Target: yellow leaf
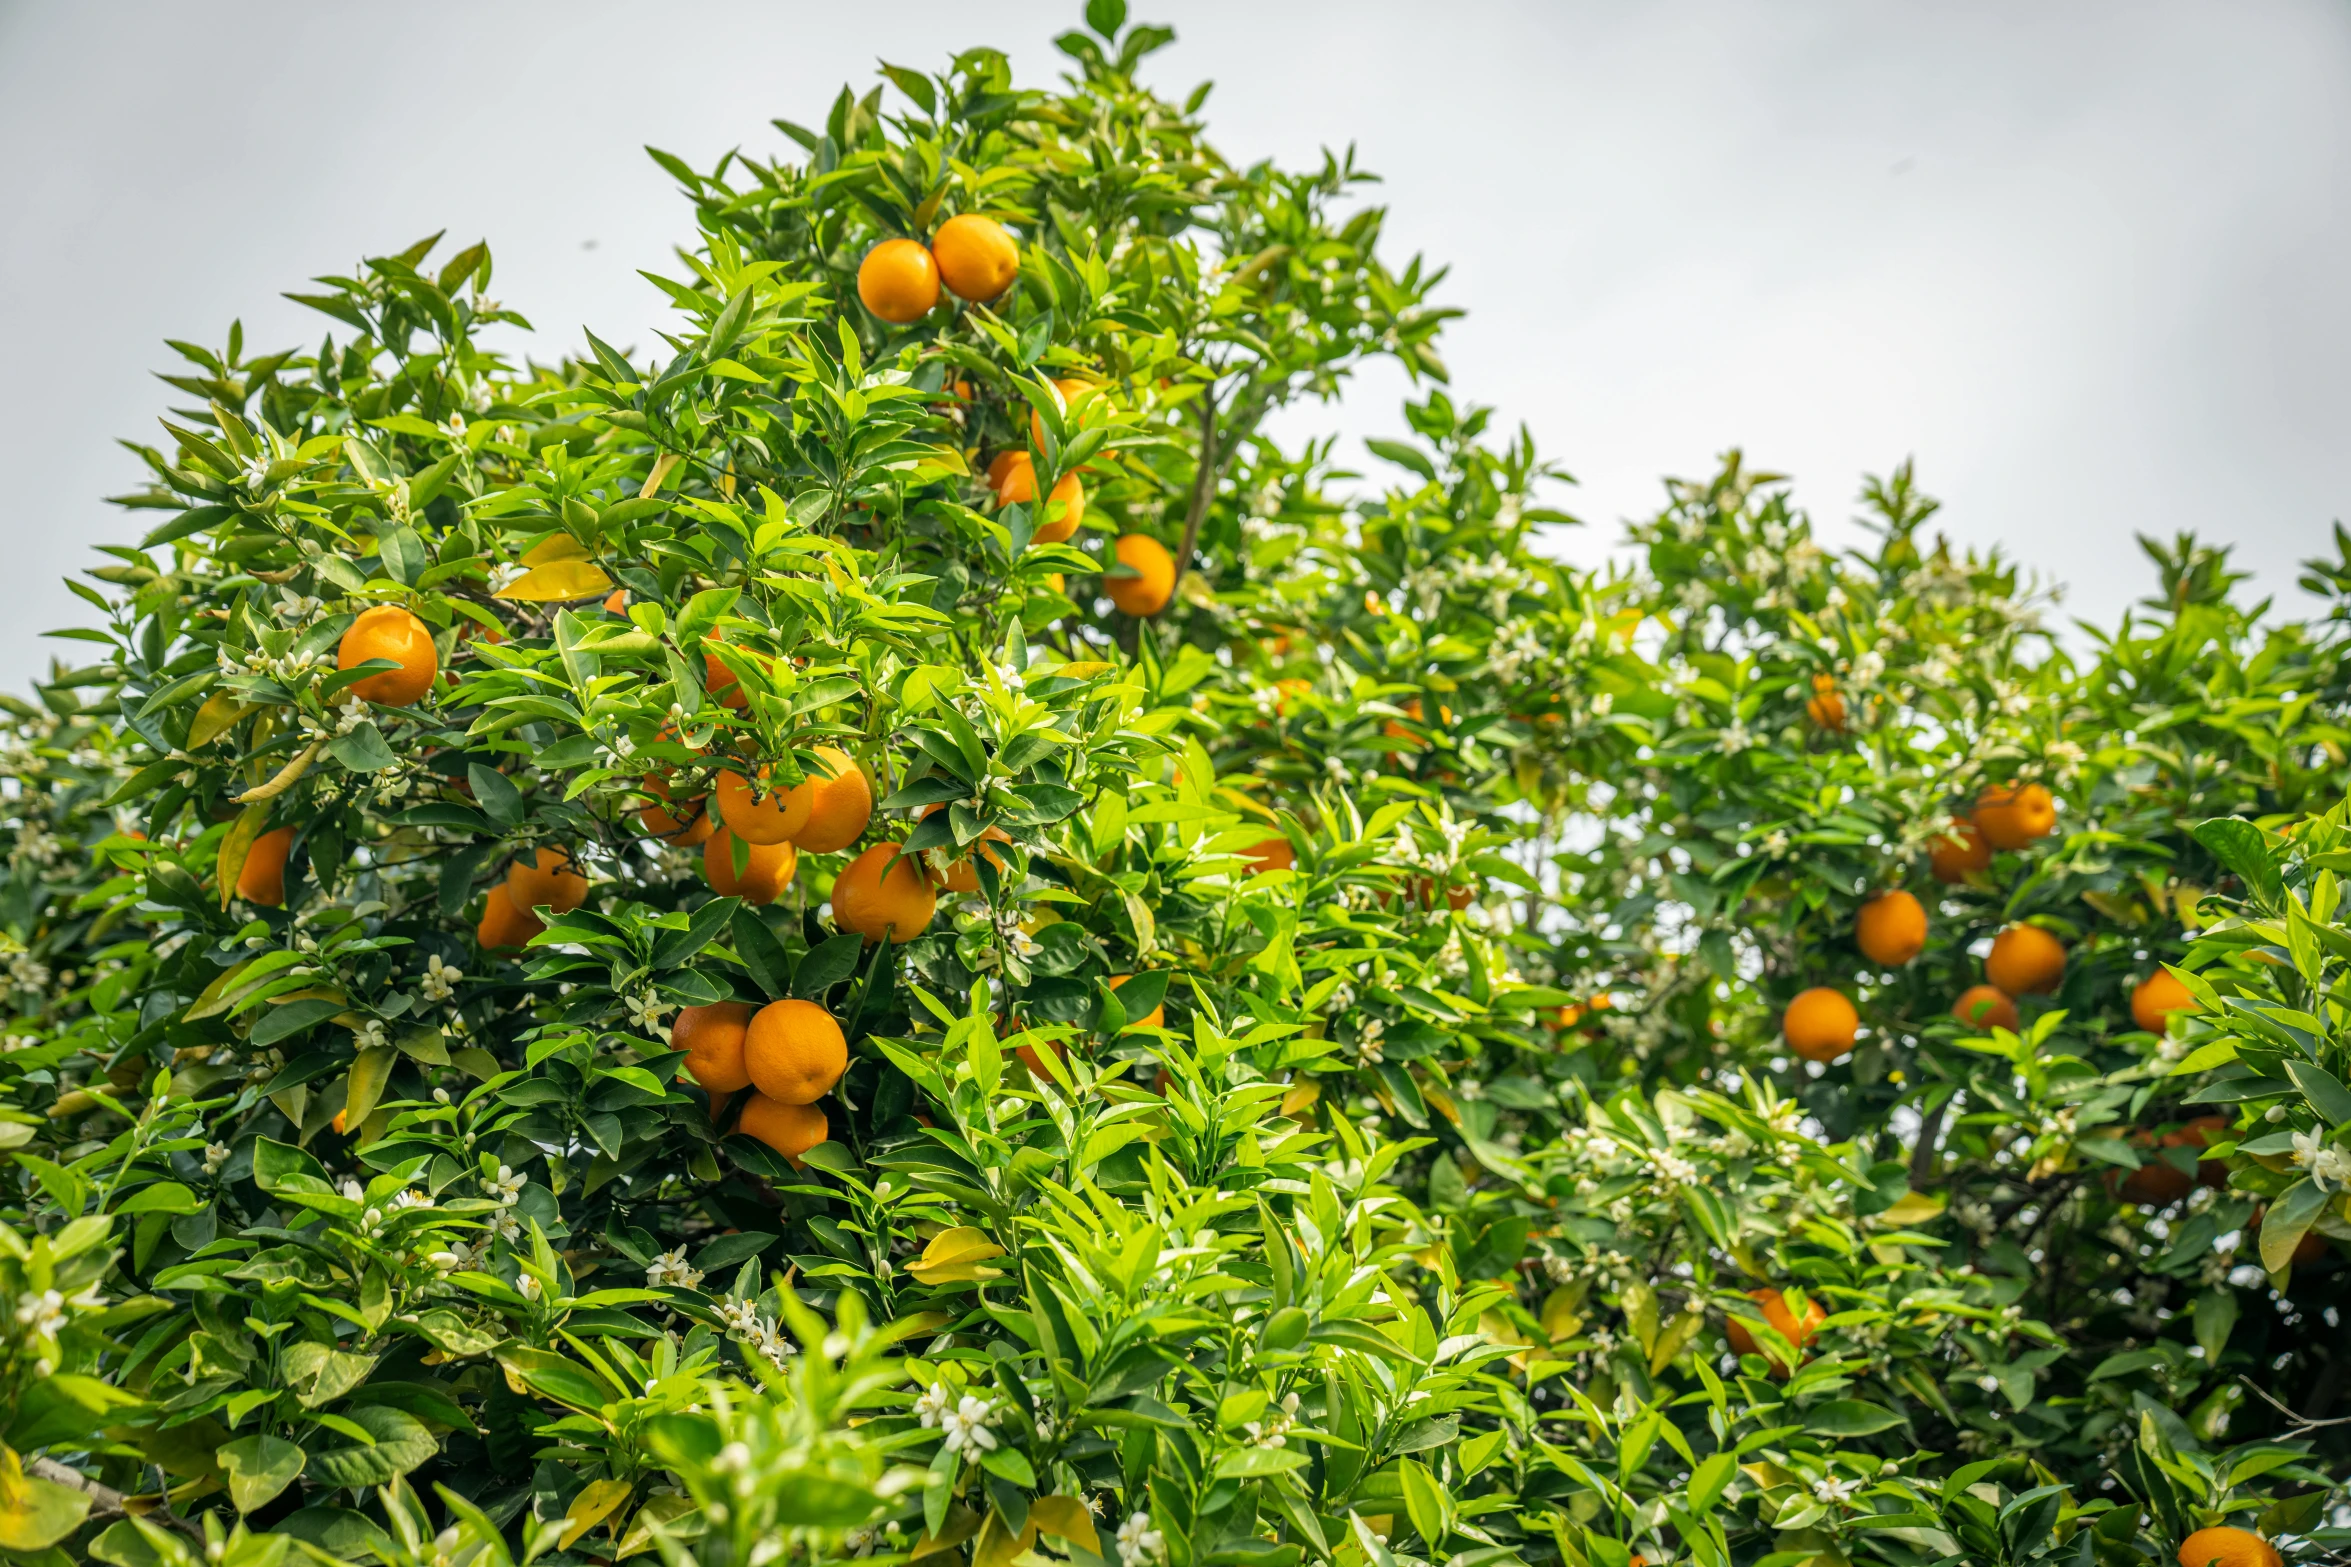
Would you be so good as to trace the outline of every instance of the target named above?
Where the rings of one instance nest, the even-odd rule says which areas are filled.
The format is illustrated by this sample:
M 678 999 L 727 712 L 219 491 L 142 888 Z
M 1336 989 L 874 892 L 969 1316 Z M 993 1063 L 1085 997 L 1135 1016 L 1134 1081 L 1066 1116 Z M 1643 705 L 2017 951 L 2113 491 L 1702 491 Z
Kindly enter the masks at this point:
M 359 1051 L 350 1073 L 344 1108 L 345 1125 L 356 1129 L 364 1123 L 380 1099 L 396 1055 L 391 1046 L 374 1046 Z
M 1282 1098 L 1279 1108 L 1282 1115 L 1294 1117 L 1314 1105 L 1320 1098 L 1319 1080 L 1311 1077 L 1294 1080 Z
M 655 1527 L 671 1522 L 696 1510 L 697 1505 L 691 1497 L 679 1493 L 653 1496 L 637 1511 L 619 1547 L 615 1560 L 623 1559 L 655 1547 Z
M 1013 1560 L 1035 1543 L 1038 1530 L 1037 1520 L 1032 1516 L 1017 1537 L 1011 1535 L 1000 1517 L 992 1512 L 987 1517 L 972 1550 L 972 1567 L 1009 1567 Z
M 265 802 L 256 802 L 245 807 L 221 842 L 216 863 L 216 874 L 221 908 L 225 909 L 235 894 L 236 885 L 254 843 L 260 837 L 270 809 Z
M 1906 1228 L 1932 1219 L 1943 1212 L 1947 1202 L 1947 1197 L 1914 1192 L 1910 1192 L 1874 1217 L 1874 1224 L 1892 1228 Z
M 570 534 L 559 530 L 546 536 L 520 558 L 520 563 L 526 567 L 536 567 L 563 561 L 580 561 L 589 559 L 587 548 Z
M 631 1482 L 607 1478 L 590 1483 L 573 1499 L 564 1516 L 564 1528 L 558 1547 L 566 1550 L 600 1523 L 627 1499 L 632 1489 Z
M 1089 1511 L 1081 1500 L 1064 1496 L 1051 1496 L 1033 1499 L 1029 1508 L 1030 1522 L 1048 1534 L 1081 1546 L 1090 1553 L 1102 1555 L 1100 1541 Z
M 232 728 L 237 721 L 252 709 L 251 705 L 237 701 L 226 692 L 216 692 L 202 705 L 191 724 L 185 749 L 192 752 L 208 745 Z
M 604 571 L 591 561 L 565 559 L 537 567 L 495 594 L 498 599 L 528 602 L 559 602 L 590 598 L 608 593 L 613 584 Z
M 968 1508 L 957 1506 L 949 1511 L 938 1534 L 925 1536 L 914 1545 L 910 1553 L 910 1560 L 919 1560 L 927 1556 L 951 1550 L 973 1535 L 980 1527 L 980 1515 Z
M 1106 662 L 1098 661 L 1078 661 L 1065 664 L 1052 672 L 1057 678 L 1086 679 L 1109 671 L 1113 666 Z
M 929 1242 L 921 1261 L 910 1266 L 907 1271 L 922 1283 L 972 1282 L 1002 1276 L 1001 1271 L 979 1266 L 988 1260 L 1005 1255 L 1004 1249 L 991 1241 L 977 1228 L 955 1227 L 944 1231 Z

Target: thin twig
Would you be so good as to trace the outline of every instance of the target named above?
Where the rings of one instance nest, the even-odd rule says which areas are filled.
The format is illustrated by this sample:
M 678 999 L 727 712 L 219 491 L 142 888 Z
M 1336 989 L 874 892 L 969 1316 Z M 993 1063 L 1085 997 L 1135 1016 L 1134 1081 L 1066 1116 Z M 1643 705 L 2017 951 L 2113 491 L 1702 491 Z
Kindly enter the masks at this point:
M 1202 400 L 1201 447 L 1180 547 L 1176 557 L 1171 593 L 1178 588 L 1195 549 L 1200 530 L 1217 482 L 1218 460 L 1216 445 L 1216 388 L 1212 381 Z
M 2238 1380 L 2287 1419 L 2297 1431 L 2351 1424 L 2351 1417 L 2340 1417 L 2332 1419 L 2314 1419 L 2299 1414 L 2280 1402 L 2249 1378 L 2240 1375 Z
M 135 1509 L 132 1505 L 134 1499 L 68 1466 L 46 1457 L 36 1457 L 25 1465 L 26 1472 L 38 1478 L 82 1492 L 92 1499 L 86 1522 L 102 1522 L 125 1517 L 143 1517 L 156 1518 L 189 1538 L 201 1540 L 202 1536 L 194 1524 L 174 1512 L 159 1498 L 152 1507 Z

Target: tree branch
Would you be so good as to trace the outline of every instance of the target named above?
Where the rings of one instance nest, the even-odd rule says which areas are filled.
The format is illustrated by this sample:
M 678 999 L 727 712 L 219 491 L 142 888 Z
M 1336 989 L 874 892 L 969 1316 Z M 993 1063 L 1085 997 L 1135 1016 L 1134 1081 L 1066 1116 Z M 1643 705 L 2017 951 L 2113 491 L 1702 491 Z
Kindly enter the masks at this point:
M 1197 543 L 1197 538 L 1216 485 L 1219 465 L 1216 437 L 1216 388 L 1212 381 L 1202 399 L 1200 456 L 1193 483 L 1181 543 L 1175 559 L 1175 572 L 1170 592 L 1179 587 Z

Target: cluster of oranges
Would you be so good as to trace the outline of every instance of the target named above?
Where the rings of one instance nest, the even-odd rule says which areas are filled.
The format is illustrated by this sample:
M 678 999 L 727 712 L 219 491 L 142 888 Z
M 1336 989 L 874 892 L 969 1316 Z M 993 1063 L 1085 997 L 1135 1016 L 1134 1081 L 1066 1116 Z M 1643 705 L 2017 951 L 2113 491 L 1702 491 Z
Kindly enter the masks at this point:
M 847 1043 L 838 1022 L 819 1004 L 790 998 L 755 1009 L 746 1003 L 725 1002 L 682 1009 L 672 1028 L 671 1043 L 686 1052 L 685 1067 L 708 1094 L 714 1120 L 721 1115 L 732 1096 L 749 1088 L 736 1124 L 738 1131 L 767 1145 L 798 1166 L 807 1151 L 828 1138 L 828 1116 L 816 1103 L 832 1090 L 847 1068 Z
M 862 259 L 857 276 L 858 297 L 871 314 L 892 325 L 908 325 L 926 315 L 937 305 L 942 284 L 961 299 L 981 303 L 1001 296 L 1019 274 L 1018 244 L 999 222 L 980 214 L 961 214 L 942 222 L 928 246 L 909 238 L 892 238 L 875 244 Z
M 1946 885 L 1962 883 L 1990 867 L 1993 850 L 2021 850 L 2054 831 L 2055 803 L 2046 787 L 2032 783 L 1988 788 L 1951 835 L 1938 839 L 1929 852 L 1933 878 Z M 1956 1000 L 1951 1015 L 1977 1028 L 2018 1028 L 2017 996 L 2055 993 L 2063 979 L 2067 957 L 2063 942 L 2042 927 L 2019 921 L 1998 932 L 1984 961 L 1984 982 L 1969 987 Z M 1792 1000 L 1783 1015 L 1783 1032 L 1790 1049 L 1805 1059 L 1827 1063 L 1849 1054 L 1857 1037 L 1860 1018 L 1851 1000 L 1840 990 L 1826 986 L 1807 989 Z M 1857 914 L 1854 937 L 1860 952 L 1883 969 L 1904 967 L 1925 950 L 1928 916 L 1916 896 L 1896 889 L 1870 898 Z M 2149 1032 L 2163 1033 L 2170 1013 L 2194 1009 L 2194 998 L 2177 978 L 2160 968 L 2137 984 L 2130 1000 L 2134 1019 Z
M 567 849 L 544 846 L 527 857 L 511 861 L 504 880 L 490 888 L 476 931 L 477 941 L 484 951 L 520 949 L 545 928 L 536 911 L 543 907 L 560 916 L 582 906 L 590 886 Z
M 848 752 L 828 746 L 817 748 L 815 765 L 798 785 L 770 787 L 772 768 L 721 772 L 708 800 L 676 804 L 665 779 L 655 776 L 645 786 L 656 798 L 639 809 L 639 822 L 649 833 L 682 845 L 702 847 L 705 879 L 715 892 L 762 906 L 775 902 L 796 874 L 799 853 L 831 854 L 847 848 L 866 833 L 875 806 L 871 783 Z M 1004 863 L 992 845 L 1011 841 L 1001 829 L 989 828 L 972 852 L 935 873 L 893 841 L 874 844 L 859 854 L 837 875 L 831 896 L 835 926 L 872 944 L 886 940 L 903 945 L 923 933 L 935 914 L 938 891 L 975 892 L 980 889 L 976 859 L 983 854 L 999 870 Z

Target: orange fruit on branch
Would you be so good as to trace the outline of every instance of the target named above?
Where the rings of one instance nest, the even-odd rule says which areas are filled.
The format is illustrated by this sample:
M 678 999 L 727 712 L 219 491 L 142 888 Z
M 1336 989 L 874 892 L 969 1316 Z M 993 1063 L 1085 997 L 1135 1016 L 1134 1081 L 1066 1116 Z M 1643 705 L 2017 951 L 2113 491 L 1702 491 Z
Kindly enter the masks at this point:
M 1988 1030 L 1996 1027 L 2016 1031 L 2020 1026 L 2020 1017 L 2014 1000 L 2001 989 L 1989 984 L 1977 984 L 1963 992 L 1952 1007 L 1952 1015 L 1961 1021 Z
M 275 907 L 284 903 L 284 873 L 295 829 L 290 825 L 273 829 L 258 836 L 250 846 L 235 883 L 236 895 L 252 904 Z
M 428 693 L 439 670 L 438 654 L 429 628 L 408 609 L 391 605 L 379 605 L 362 612 L 342 636 L 338 648 L 338 669 L 348 670 L 376 659 L 388 659 L 400 667 L 362 677 L 347 689 L 367 703 L 389 706 L 411 706 Z
M 1019 271 L 1018 246 L 1009 232 L 993 219 L 977 214 L 958 214 L 940 225 L 929 246 L 939 280 L 962 300 L 980 302 L 995 299 L 1011 285 Z
M 2039 783 L 1988 787 L 1979 797 L 1973 813 L 1975 824 L 1992 847 L 2004 850 L 2020 850 L 2053 831 L 2057 817 L 2051 792 Z
M 790 789 L 769 789 L 772 768 L 761 766 L 756 781 L 742 773 L 730 770 L 719 773 L 713 791 L 718 813 L 726 829 L 749 844 L 772 845 L 793 841 L 807 824 L 816 797 L 812 779 Z
M 783 1103 L 763 1093 L 753 1093 L 745 1102 L 736 1126 L 739 1134 L 754 1138 L 785 1157 L 796 1168 L 801 1167 L 803 1155 L 829 1138 L 829 1121 L 824 1111 L 813 1104 Z
M 2130 1000 L 2131 1013 L 2140 1028 L 2160 1036 L 2166 1032 L 2170 1015 L 2177 1012 L 2192 1012 L 2200 1009 L 2199 1004 L 2186 985 L 2167 970 L 2159 968 L 2138 983 L 2133 989 Z
M 1098 393 L 1100 389 L 1091 383 L 1067 378 L 1056 378 L 1052 384 L 1061 397 L 1065 416 L 1065 429 L 1069 419 L 1073 419 L 1080 404 Z M 1044 446 L 1045 433 L 1041 415 L 1032 407 L 1031 416 L 1031 430 L 1033 443 L 1040 448 Z
M 1242 850 L 1242 854 L 1251 861 L 1248 874 L 1257 875 L 1295 868 L 1295 850 L 1286 836 L 1269 838 Z
M 1847 722 L 1846 706 L 1832 676 L 1824 673 L 1813 675 L 1811 682 L 1814 695 L 1806 701 L 1805 710 L 1808 717 L 1816 727 L 1829 732 L 1843 732 Z
M 693 801 L 674 808 L 664 803 L 647 803 L 638 810 L 638 822 L 649 835 L 662 838 L 681 847 L 693 847 L 704 843 L 716 829 L 717 823 L 702 801 Z M 664 802 L 672 800 L 666 777 L 649 777 L 643 787 Z
M 1883 967 L 1896 968 L 1909 964 L 1923 951 L 1928 935 L 1928 917 L 1919 900 L 1907 891 L 1897 890 L 1883 893 L 1863 905 L 1856 918 L 1856 945 L 1871 961 Z
M 751 1079 L 745 1061 L 747 1026 L 754 1009 L 744 1002 L 725 1002 L 682 1008 L 671 1029 L 671 1047 L 688 1052 L 683 1065 L 701 1087 L 714 1096 L 735 1092 L 750 1085 Z
M 1133 576 L 1107 576 L 1104 580 L 1105 591 L 1120 610 L 1135 618 L 1148 618 L 1162 612 L 1172 597 L 1175 580 L 1175 560 L 1165 546 L 1146 534 L 1122 534 L 1114 543 L 1115 560 L 1134 571 Z
M 870 821 L 875 801 L 870 782 L 853 757 L 836 746 L 819 746 L 807 780 L 798 788 L 810 791 L 810 804 L 805 823 L 793 834 L 793 841 L 804 852 L 823 854 L 841 851 L 861 837 Z
M 1082 525 L 1085 512 L 1085 494 L 1079 476 L 1074 472 L 1064 475 L 1054 486 L 1047 505 L 1037 512 L 1031 534 L 1033 542 L 1051 543 L 1064 542 L 1075 535 Z M 1011 452 L 995 487 L 999 506 L 1035 502 L 1036 481 L 1033 460 L 1027 452 Z
M 735 837 L 723 828 L 712 833 L 703 844 L 704 877 L 713 890 L 723 896 L 737 896 L 754 905 L 765 906 L 774 902 L 791 882 L 796 869 L 797 851 L 789 842 L 769 845 L 746 844 L 747 862 L 740 876 L 736 872 L 734 860 Z
M 520 949 L 546 928 L 536 915 L 515 905 L 508 885 L 502 882 L 491 887 L 486 895 L 483 914 L 476 927 L 477 942 L 484 951 Z
M 2258 1534 L 2236 1527 L 2217 1526 L 2197 1530 L 2181 1543 L 2176 1554 L 2180 1567 L 2283 1567 L 2281 1554 Z
M 901 945 L 924 932 L 936 910 L 936 890 L 921 868 L 918 856 L 906 853 L 900 844 L 887 842 L 874 845 L 855 858 L 837 877 L 831 897 L 834 925 L 844 933 L 856 933 L 868 946 L 887 938 Z
M 2062 981 L 2066 960 L 2065 946 L 2053 935 L 2040 927 L 2022 923 L 2009 925 L 1996 936 L 1984 965 L 1986 981 L 2010 995 L 2053 993 Z
M 1988 869 L 1991 863 L 1992 847 L 1972 820 L 1962 818 L 1954 834 L 1937 837 L 1930 846 L 1930 869 L 1936 880 L 1947 885 L 1963 883 L 1973 875 Z
M 704 686 L 707 695 L 724 706 L 738 710 L 746 708 L 748 704 L 748 695 L 742 688 L 735 672 L 713 654 L 705 651 Z
M 1805 1059 L 1825 1063 L 1838 1059 L 1853 1050 L 1859 1027 L 1858 1014 L 1851 999 L 1832 987 L 1813 987 L 1792 998 L 1783 1015 L 1783 1031 L 1790 1049 Z
M 1800 1322 L 1779 1289 L 1760 1288 L 1746 1292 L 1748 1298 L 1757 1302 L 1765 1322 L 1790 1342 L 1799 1353 L 1825 1322 L 1827 1313 L 1818 1301 L 1807 1297 L 1804 1319 Z M 1726 1315 L 1724 1322 L 1725 1333 L 1735 1352 L 1742 1355 L 1764 1353 L 1742 1318 Z M 1782 1379 L 1791 1375 L 1791 1369 L 1768 1356 L 1772 1361 L 1772 1375 Z
M 590 885 L 567 850 L 557 847 L 542 847 L 528 860 L 518 858 L 507 867 L 506 884 L 516 908 L 533 911 L 544 905 L 557 914 L 569 913 L 585 902 Z
M 745 1026 L 744 1061 L 751 1082 L 764 1096 L 786 1105 L 809 1105 L 831 1090 L 847 1067 L 846 1040 L 839 1025 L 823 1007 L 807 1000 L 789 999 L 773 1002 L 758 1010 Z
M 856 280 L 860 300 L 873 315 L 894 325 L 905 325 L 920 319 L 938 303 L 940 272 L 931 251 L 916 241 L 897 237 L 872 246 L 861 262 Z

